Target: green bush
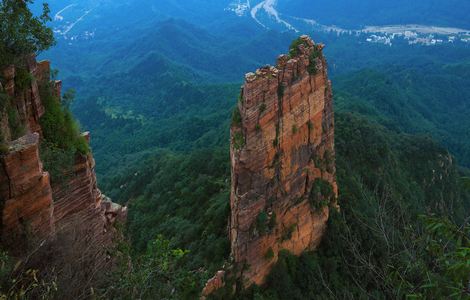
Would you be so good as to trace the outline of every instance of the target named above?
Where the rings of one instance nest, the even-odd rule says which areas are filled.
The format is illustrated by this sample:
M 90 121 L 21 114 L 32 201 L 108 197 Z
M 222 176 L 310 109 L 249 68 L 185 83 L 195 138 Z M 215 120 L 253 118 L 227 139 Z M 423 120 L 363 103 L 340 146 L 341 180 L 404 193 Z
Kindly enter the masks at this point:
M 312 121 L 309 120 L 307 124 L 310 131 L 311 130 L 314 128 Z
M 309 196 L 309 202 L 312 207 L 316 209 L 319 209 L 326 206 L 334 200 L 335 196 L 332 185 L 327 181 L 323 179 L 318 178 L 314 180 Z
M 274 257 L 274 252 L 272 248 L 270 247 L 265 254 L 265 259 L 270 260 L 272 260 Z
M 81 136 L 79 128 L 71 113 L 67 108 L 62 106 L 59 100 L 53 94 L 49 86 L 44 86 L 40 88 L 41 98 L 46 111 L 40 120 L 41 126 L 46 143 L 60 149 L 74 152 L 85 155 L 89 152 L 89 147 L 84 137 Z
M 282 232 L 281 241 L 286 241 L 291 239 L 292 238 L 292 234 L 294 233 L 297 227 L 297 224 L 291 224 L 289 227 L 285 228 L 283 234 Z
M 318 72 L 316 65 L 317 59 L 321 58 L 321 52 L 317 46 L 314 46 L 313 50 L 309 57 L 309 65 L 307 69 L 309 73 L 309 74 L 314 75 Z
M 295 134 L 297 133 L 299 129 L 298 129 L 297 125 L 293 124 L 295 125 L 292 125 L 292 133 Z
M 236 150 L 239 150 L 244 147 L 245 143 L 245 140 L 243 135 L 241 131 L 236 131 L 233 136 L 232 143 L 233 141 L 233 145 Z
M 280 130 L 279 123 L 277 123 L 276 126 L 276 133 L 275 140 L 273 140 L 273 147 L 277 147 L 279 143 Z
M 46 170 L 50 172 L 52 182 L 57 183 L 63 183 L 71 172 L 74 164 L 76 155 L 87 155 L 90 150 L 87 142 L 80 132 L 79 127 L 68 108 L 62 105 L 57 97 L 54 96 L 49 85 L 40 87 L 41 99 L 45 108 L 45 112 L 40 121 L 43 134 L 43 139 L 40 154 Z
M 256 231 L 261 235 L 267 234 L 266 233 L 268 229 L 268 216 L 266 212 L 264 211 L 263 211 L 259 213 L 256 219 L 255 224 Z
M 17 67 L 16 70 L 15 79 L 14 77 L 15 82 L 15 86 L 18 90 L 23 91 L 29 87 L 30 87 L 33 80 L 33 76 L 27 69 L 19 67 Z
M 51 177 L 51 181 L 55 184 L 61 184 L 65 182 L 69 178 L 72 173 L 75 160 L 76 151 L 69 149 L 63 149 L 59 148 L 54 144 L 49 143 L 46 141 L 41 142 L 40 152 L 41 160 L 43 163 L 44 169 L 48 171 Z
M 232 126 L 240 127 L 242 122 L 242 120 L 240 112 L 238 107 L 235 107 L 232 114 Z
M 299 46 L 303 44 L 303 45 L 308 46 L 308 44 L 304 40 L 299 37 L 298 39 L 294 40 L 291 44 L 289 48 L 289 54 L 290 58 L 293 58 L 299 55 L 300 54 L 299 50 Z

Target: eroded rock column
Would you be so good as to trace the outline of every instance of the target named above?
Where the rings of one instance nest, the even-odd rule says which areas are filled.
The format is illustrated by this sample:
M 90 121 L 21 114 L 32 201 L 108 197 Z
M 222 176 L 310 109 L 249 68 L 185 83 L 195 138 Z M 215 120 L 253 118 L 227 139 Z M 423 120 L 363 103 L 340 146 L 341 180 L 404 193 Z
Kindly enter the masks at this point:
M 329 207 L 336 206 L 337 187 L 335 175 L 334 127 L 331 84 L 327 75 L 326 62 L 322 53 L 323 45 L 314 43 L 308 36 L 302 36 L 291 49 L 290 55 L 279 56 L 276 67 L 267 66 L 247 75 L 241 93 L 237 109 L 234 114 L 231 130 L 231 154 L 232 176 L 230 233 L 231 247 L 231 254 L 240 275 L 244 280 L 244 285 L 263 283 L 272 266 L 277 260 L 279 252 L 284 249 L 298 255 L 305 251 L 317 247 L 324 232 L 329 213 Z

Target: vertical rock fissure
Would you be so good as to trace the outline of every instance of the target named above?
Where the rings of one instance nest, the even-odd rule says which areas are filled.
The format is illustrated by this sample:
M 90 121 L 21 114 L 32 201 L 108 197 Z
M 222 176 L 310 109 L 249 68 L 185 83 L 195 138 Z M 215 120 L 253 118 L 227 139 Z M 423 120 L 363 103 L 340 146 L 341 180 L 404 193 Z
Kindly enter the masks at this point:
M 11 199 L 12 197 L 12 181 L 8 172 L 4 161 L 1 162 L 1 163 L 3 170 L 4 173 L 8 182 L 8 198 Z M 4 201 L 1 202 L 4 203 Z

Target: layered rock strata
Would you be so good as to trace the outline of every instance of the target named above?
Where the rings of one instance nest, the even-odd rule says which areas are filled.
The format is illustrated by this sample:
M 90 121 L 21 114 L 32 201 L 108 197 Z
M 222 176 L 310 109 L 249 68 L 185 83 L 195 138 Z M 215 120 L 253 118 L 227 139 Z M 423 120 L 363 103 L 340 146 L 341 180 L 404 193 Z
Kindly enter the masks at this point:
M 251 284 L 262 284 L 281 251 L 286 249 L 297 256 L 304 251 L 314 249 L 319 244 L 325 229 L 329 214 L 329 208 L 336 205 L 337 188 L 335 175 L 334 126 L 333 106 L 331 85 L 327 75 L 327 65 L 322 53 L 323 45 L 314 43 L 309 37 L 303 36 L 292 45 L 290 55 L 280 55 L 275 67 L 267 66 L 245 76 L 245 81 L 231 127 L 231 149 L 232 183 L 230 203 L 231 209 L 230 226 L 231 256 L 237 268 L 237 276 L 243 278 L 245 287 Z
M 49 80 L 50 72 L 50 67 L 49 62 L 45 61 L 37 63 L 34 55 L 25 58 L 25 67 L 19 68 L 12 65 L 4 68 L 2 73 L 4 81 L 4 91 L 13 101 L 14 108 L 17 112 L 19 117 L 19 121 L 25 128 L 28 133 L 36 132 L 41 134 L 41 128 L 39 122 L 40 117 L 44 114 L 44 107 L 41 101 L 39 93 L 39 82 Z M 1 133 L 6 141 L 12 140 L 11 133 L 7 125 L 9 121 L 8 113 L 0 111 L 1 121 Z M 26 86 L 17 87 L 18 83 Z
M 25 136 L 10 144 L 9 152 L 4 156 L 0 158 L 1 167 L 0 170 L 0 196 L 2 205 L 1 224 L 2 244 L 6 247 L 12 249 L 23 249 L 28 247 L 27 243 L 35 243 L 36 241 L 45 239 L 54 233 L 53 208 L 53 204 L 52 189 L 50 185 L 49 174 L 43 170 L 39 155 L 39 135 L 36 133 Z
M 12 253 L 19 256 L 26 253 L 34 246 L 41 244 L 47 240 L 52 241 L 57 237 L 59 232 L 68 232 L 76 227 L 78 217 L 83 225 L 81 232 L 87 235 L 79 238 L 83 240 L 91 240 L 98 245 L 105 246 L 111 239 L 111 225 L 117 220 L 125 220 L 126 208 L 113 203 L 102 195 L 97 185 L 95 170 L 95 162 L 91 153 L 87 155 L 76 155 L 74 163 L 69 173 L 63 175 L 63 181 L 54 183 L 50 181 L 48 172 L 43 168 L 39 153 L 42 132 L 39 120 L 45 111 L 39 92 L 39 85 L 50 82 L 54 95 L 60 100 L 61 90 L 61 81 L 50 81 L 50 63 L 46 61 L 37 63 L 33 55 L 24 60 L 26 65 L 21 71 L 13 66 L 6 67 L 3 71 L 1 93 L 7 95 L 12 107 L 16 111 L 19 118 L 18 122 L 24 127 L 25 135 L 14 141 L 8 120 L 9 114 L 4 111 L 0 111 L 1 136 L 6 144 L 0 153 L 0 206 L 1 216 L 0 229 L 2 245 Z M 89 132 L 84 137 L 89 141 Z M 17 86 L 21 81 L 23 86 Z

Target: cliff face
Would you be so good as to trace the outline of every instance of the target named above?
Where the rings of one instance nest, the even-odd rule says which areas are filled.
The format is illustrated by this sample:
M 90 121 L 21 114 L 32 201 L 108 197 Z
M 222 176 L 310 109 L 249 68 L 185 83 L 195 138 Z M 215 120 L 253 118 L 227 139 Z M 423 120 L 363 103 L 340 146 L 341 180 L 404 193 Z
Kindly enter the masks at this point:
M 38 84 L 39 80 L 49 80 L 50 72 L 48 61 L 37 63 L 34 56 L 29 56 L 25 61 L 25 69 L 28 73 L 20 72 L 13 66 L 9 66 L 4 69 L 2 73 L 4 81 L 4 92 L 13 99 L 14 105 L 18 113 L 19 118 L 18 122 L 24 126 L 28 132 L 34 132 L 41 133 L 41 128 L 39 122 L 40 117 L 44 114 L 44 107 L 40 99 Z M 8 125 L 10 116 L 6 111 L 0 111 L 0 125 L 1 123 L 0 131 L 6 141 L 12 141 L 12 133 Z M 31 77 L 31 80 L 26 87 L 18 88 L 17 85 L 20 77 Z
M 95 163 L 92 154 L 84 155 L 77 154 L 69 174 L 63 174 L 64 180 L 59 183 L 51 182 L 48 172 L 44 169 L 39 155 L 42 132 L 39 120 L 44 113 L 44 107 L 40 97 L 38 86 L 50 81 L 50 64 L 46 61 L 38 63 L 32 55 L 26 62 L 26 73 L 21 74 L 12 66 L 6 68 L 3 73 L 3 93 L 7 95 L 17 114 L 17 122 L 23 129 L 24 135 L 15 141 L 9 118 L 13 115 L 0 110 L 1 123 L 1 134 L 6 147 L 0 154 L 0 177 L 1 241 L 12 253 L 20 256 L 45 241 L 53 241 L 66 230 L 77 231 L 77 216 L 81 220 L 79 224 L 85 227 L 81 236 L 75 239 L 106 245 L 111 239 L 109 233 L 110 225 L 117 218 L 125 218 L 126 209 L 115 204 L 104 198 L 98 188 L 94 169 Z M 61 92 L 61 81 L 50 82 L 54 94 L 60 98 Z M 18 88 L 18 84 L 22 78 L 27 78 L 26 85 Z M 89 134 L 85 133 L 88 141 Z
M 329 214 L 329 205 L 336 206 L 337 186 L 335 176 L 334 123 L 331 84 L 327 76 L 326 62 L 322 53 L 323 45 L 316 45 L 308 36 L 302 36 L 293 46 L 289 55 L 279 56 L 276 68 L 268 66 L 247 74 L 231 129 L 231 155 L 232 175 L 230 233 L 231 247 L 231 255 L 246 286 L 253 283 L 261 284 L 277 259 L 279 251 L 285 249 L 297 255 L 304 251 L 317 247 L 323 234 Z
M 27 135 L 17 140 L 10 144 L 10 150 L 5 156 L 0 159 L 2 167 L 0 170 L 0 197 L 2 200 L 2 244 L 8 248 L 27 248 L 29 243 L 33 243 L 47 238 L 54 232 L 53 211 L 52 190 L 50 185 L 49 174 L 43 170 L 39 157 L 39 135 L 37 133 Z

